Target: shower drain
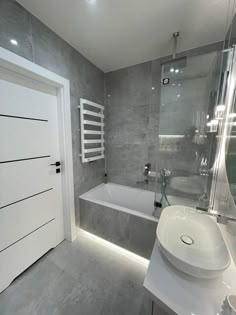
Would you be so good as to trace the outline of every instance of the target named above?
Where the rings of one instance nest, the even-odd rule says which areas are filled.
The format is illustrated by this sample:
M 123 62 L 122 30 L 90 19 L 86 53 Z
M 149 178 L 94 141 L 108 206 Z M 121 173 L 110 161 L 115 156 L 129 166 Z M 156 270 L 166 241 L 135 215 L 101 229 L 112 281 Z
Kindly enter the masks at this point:
M 194 240 L 190 237 L 186 235 L 182 235 L 180 238 L 183 243 L 187 245 L 193 245 L 194 244 Z

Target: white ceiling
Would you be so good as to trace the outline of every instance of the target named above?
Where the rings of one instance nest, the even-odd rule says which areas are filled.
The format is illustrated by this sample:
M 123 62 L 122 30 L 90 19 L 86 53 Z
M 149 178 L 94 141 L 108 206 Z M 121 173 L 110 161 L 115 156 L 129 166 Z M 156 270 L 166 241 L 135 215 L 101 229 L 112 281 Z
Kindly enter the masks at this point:
M 121 68 L 154 59 L 172 53 L 172 33 L 179 30 L 181 34 L 178 44 L 178 52 L 223 40 L 225 35 L 228 0 L 19 0 L 17 1 L 70 44 L 105 72 Z

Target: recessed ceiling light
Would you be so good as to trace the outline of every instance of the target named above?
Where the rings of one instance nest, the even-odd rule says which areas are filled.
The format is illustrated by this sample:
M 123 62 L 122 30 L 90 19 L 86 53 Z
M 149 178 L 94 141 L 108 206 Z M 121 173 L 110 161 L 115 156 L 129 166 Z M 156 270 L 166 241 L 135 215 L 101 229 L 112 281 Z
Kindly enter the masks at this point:
M 171 67 L 170 72 L 174 72 L 174 68 L 172 68 Z
M 152 87 L 152 90 L 155 90 L 155 87 Z
M 178 84 L 178 86 L 181 86 L 181 84 Z
M 175 83 L 173 83 L 172 86 L 175 86 Z
M 10 42 L 12 45 L 18 46 L 18 42 L 14 39 L 11 39 Z
M 176 68 L 175 73 L 179 73 L 179 71 L 181 70 L 177 69 Z
M 177 95 L 178 99 L 181 95 L 179 94 Z

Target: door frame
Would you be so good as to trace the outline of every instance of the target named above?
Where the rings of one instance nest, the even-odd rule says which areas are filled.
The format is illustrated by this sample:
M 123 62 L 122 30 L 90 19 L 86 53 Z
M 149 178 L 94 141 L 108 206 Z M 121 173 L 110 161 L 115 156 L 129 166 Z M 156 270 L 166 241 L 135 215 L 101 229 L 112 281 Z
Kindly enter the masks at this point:
M 74 197 L 73 163 L 72 148 L 71 112 L 70 101 L 70 81 L 36 64 L 18 55 L 0 47 L 0 67 L 28 77 L 48 85 L 57 89 L 58 113 L 59 141 L 61 161 L 63 161 L 63 165 L 61 174 L 62 180 L 63 215 L 64 219 L 65 237 L 68 241 L 73 241 L 76 237 L 75 210 Z

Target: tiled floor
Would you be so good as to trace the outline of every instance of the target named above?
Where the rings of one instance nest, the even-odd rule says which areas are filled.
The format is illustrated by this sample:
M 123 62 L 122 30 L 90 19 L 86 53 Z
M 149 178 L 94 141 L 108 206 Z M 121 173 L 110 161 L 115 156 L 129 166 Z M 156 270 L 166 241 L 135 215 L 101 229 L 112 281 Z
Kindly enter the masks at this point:
M 76 242 L 72 243 L 64 242 L 43 257 L 23 274 L 13 282 L 11 286 L 0 295 L 0 315 L 85 315 L 89 314 L 94 315 L 150 315 L 150 302 L 148 298 L 145 294 L 142 286 L 147 267 L 95 241 L 82 232 Z

